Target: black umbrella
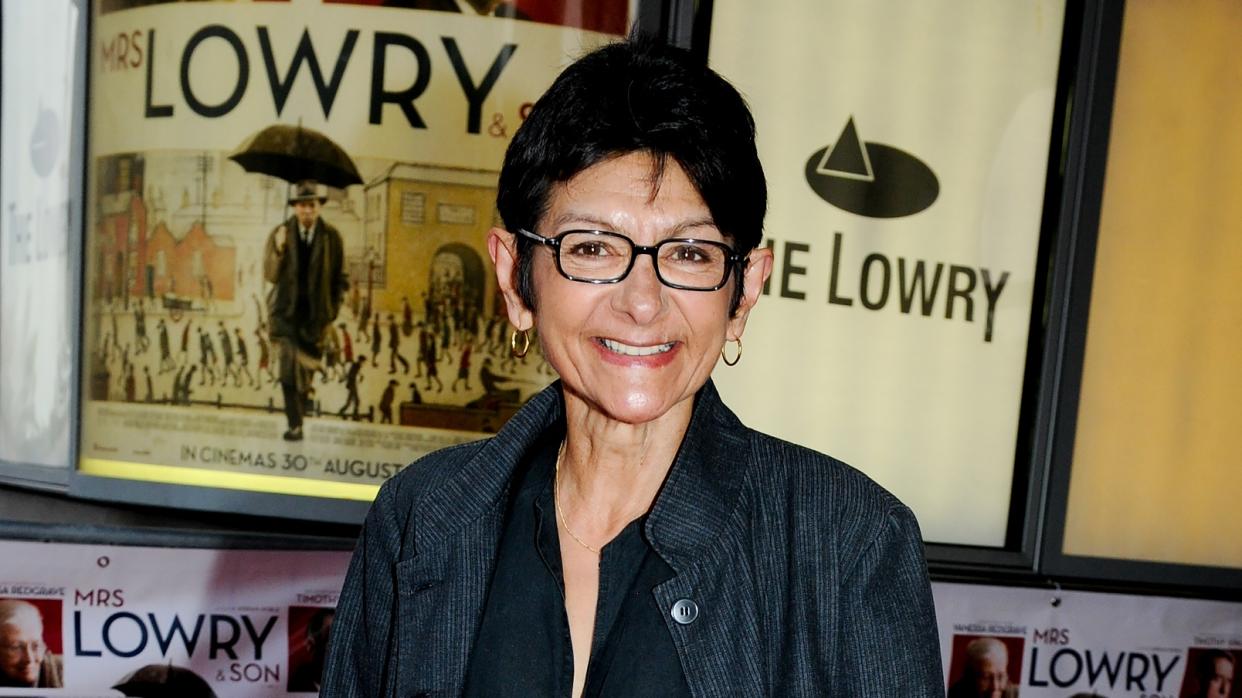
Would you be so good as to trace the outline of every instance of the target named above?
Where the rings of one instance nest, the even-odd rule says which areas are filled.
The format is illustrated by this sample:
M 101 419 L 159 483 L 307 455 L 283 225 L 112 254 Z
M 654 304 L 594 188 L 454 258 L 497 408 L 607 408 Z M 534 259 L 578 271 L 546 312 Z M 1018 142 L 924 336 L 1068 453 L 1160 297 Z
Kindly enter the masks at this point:
M 270 175 L 292 183 L 310 179 L 341 190 L 350 185 L 363 183 L 356 167 L 347 153 L 323 133 L 297 125 L 277 124 L 265 128 L 251 136 L 229 157 L 249 172 Z
M 138 669 L 112 688 L 121 691 L 124 695 L 147 698 L 175 697 L 180 698 L 215 698 L 215 693 L 207 682 L 189 669 L 171 665 L 150 664 Z

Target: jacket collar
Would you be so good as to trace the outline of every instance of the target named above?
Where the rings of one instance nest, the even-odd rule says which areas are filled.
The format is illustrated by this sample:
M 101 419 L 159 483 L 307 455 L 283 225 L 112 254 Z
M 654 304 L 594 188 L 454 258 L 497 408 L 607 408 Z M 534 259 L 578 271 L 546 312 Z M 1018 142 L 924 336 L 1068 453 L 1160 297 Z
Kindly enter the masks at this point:
M 667 479 L 658 494 L 646 524 L 646 532 L 656 551 L 678 572 L 714 541 L 734 508 L 748 461 L 743 426 L 723 403 L 710 379 L 697 393 L 691 420 Z M 446 543 L 467 523 L 500 510 L 513 472 L 542 434 L 565 416 L 559 380 L 537 394 L 510 419 L 503 428 L 458 469 L 427 494 L 416 512 L 415 549 L 421 551 Z
M 692 416 L 680 448 L 663 486 L 657 496 L 646 525 L 646 531 L 653 547 L 678 573 L 716 540 L 736 505 L 749 460 L 744 427 L 734 414 L 723 404 L 713 382 L 709 380 L 696 396 Z
M 495 436 L 483 442 L 482 447 L 424 496 L 415 512 L 415 550 L 418 555 L 452 540 L 459 529 L 482 516 L 498 510 L 503 504 L 503 496 L 516 468 L 543 431 L 564 415 L 559 380 L 533 397 L 511 417 Z

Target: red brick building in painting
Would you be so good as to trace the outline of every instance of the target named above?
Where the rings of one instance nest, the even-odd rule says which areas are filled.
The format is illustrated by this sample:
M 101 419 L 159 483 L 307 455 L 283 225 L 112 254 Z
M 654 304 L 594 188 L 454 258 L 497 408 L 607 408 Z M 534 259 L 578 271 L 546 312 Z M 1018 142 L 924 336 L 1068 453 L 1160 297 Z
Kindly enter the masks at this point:
M 123 155 L 101 160 L 99 169 L 98 226 L 93 257 L 95 262 L 94 294 L 97 299 L 118 299 L 124 296 L 156 298 L 168 293 L 183 297 L 229 301 L 235 298 L 236 248 L 229 240 L 209 235 L 201 220 L 195 221 L 181 239 L 177 239 L 162 220 L 150 229 L 149 211 L 143 197 L 143 162 L 141 156 Z

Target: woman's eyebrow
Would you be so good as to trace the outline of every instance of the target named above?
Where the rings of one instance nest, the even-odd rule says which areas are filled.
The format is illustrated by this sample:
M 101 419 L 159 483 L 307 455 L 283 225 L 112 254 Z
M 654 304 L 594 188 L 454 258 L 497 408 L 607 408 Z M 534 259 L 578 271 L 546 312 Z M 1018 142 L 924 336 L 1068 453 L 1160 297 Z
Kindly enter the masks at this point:
M 552 228 L 559 228 L 568 223 L 579 223 L 591 225 L 595 229 L 613 232 L 620 232 L 611 221 L 593 214 L 570 211 L 566 211 L 551 221 Z M 715 227 L 714 219 L 709 216 L 704 216 L 678 222 L 663 231 L 666 237 L 675 237 L 687 230 L 702 227 Z
M 572 211 L 568 211 L 561 214 L 551 221 L 552 227 L 557 228 L 570 222 L 587 224 L 601 230 L 611 231 L 615 228 L 612 223 L 604 218 L 592 214 Z
M 709 216 L 699 218 L 686 220 L 679 223 L 672 227 L 669 232 L 672 234 L 677 234 L 689 229 L 701 227 L 709 227 L 716 228 L 715 220 Z

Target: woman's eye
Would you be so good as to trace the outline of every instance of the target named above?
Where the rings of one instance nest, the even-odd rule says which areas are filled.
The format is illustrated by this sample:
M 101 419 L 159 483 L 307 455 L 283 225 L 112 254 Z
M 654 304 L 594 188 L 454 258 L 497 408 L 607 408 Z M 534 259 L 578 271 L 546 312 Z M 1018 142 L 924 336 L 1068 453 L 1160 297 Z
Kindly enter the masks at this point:
M 567 251 L 571 255 L 577 257 L 601 257 L 614 255 L 615 251 L 612 247 L 602 242 L 591 241 L 589 242 L 577 242 L 570 246 Z
M 701 246 L 684 244 L 671 247 L 669 258 L 674 261 L 678 262 L 693 263 L 705 263 L 711 261 L 711 257 L 710 250 Z

